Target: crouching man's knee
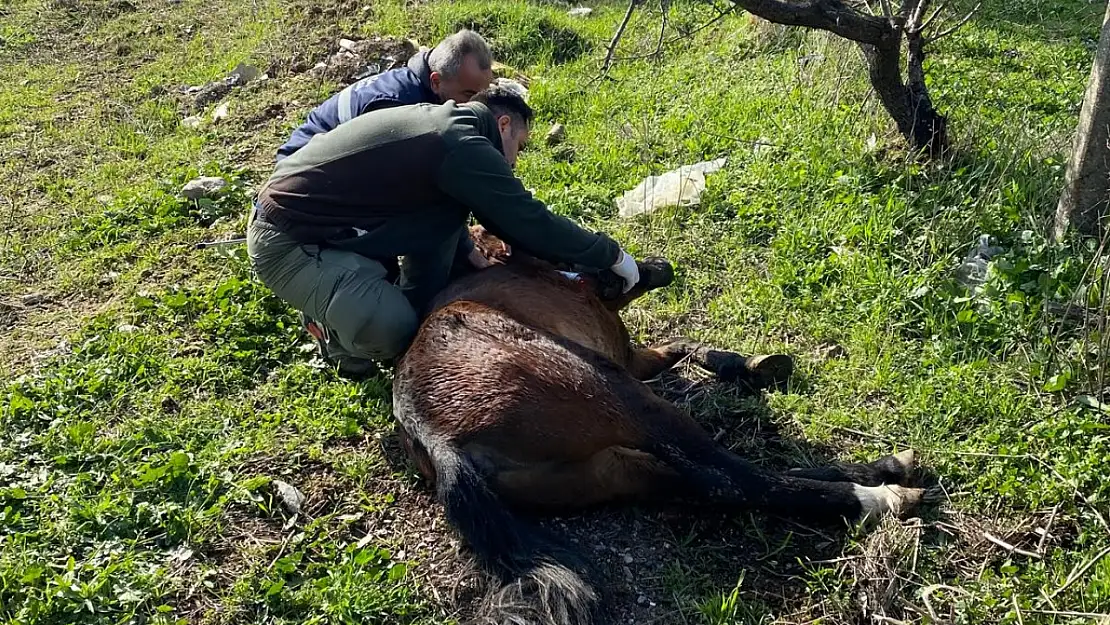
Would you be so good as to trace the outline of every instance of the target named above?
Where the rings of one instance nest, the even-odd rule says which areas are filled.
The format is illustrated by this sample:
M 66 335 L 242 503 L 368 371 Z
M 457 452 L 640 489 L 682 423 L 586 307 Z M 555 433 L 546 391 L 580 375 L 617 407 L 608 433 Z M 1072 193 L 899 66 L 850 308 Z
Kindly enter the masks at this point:
M 410 307 L 397 307 L 387 313 L 383 311 L 356 333 L 352 345 L 355 356 L 380 361 L 388 360 L 397 357 L 409 346 L 417 331 L 419 322 L 416 312 Z

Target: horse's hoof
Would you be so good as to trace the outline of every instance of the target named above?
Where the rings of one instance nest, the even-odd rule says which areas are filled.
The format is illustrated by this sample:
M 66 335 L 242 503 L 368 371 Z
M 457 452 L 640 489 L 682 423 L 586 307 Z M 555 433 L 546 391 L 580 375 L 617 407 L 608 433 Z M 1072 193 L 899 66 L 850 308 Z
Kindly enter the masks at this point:
M 908 449 L 893 455 L 887 456 L 867 466 L 873 471 L 878 482 L 882 484 L 896 484 L 909 487 L 915 480 L 917 465 L 916 453 L 912 449 Z
M 903 479 L 898 483 L 905 485 L 912 480 L 917 467 L 917 461 L 916 452 L 911 449 L 907 449 L 891 456 L 892 460 L 899 465 L 902 471 Z
M 794 367 L 793 360 L 790 356 L 781 354 L 773 354 L 750 357 L 746 359 L 745 366 L 751 376 L 751 384 L 759 389 L 773 388 L 785 385 L 793 373 Z
M 665 287 L 673 283 L 675 275 L 672 264 L 663 258 L 653 257 L 649 257 L 637 262 L 637 264 L 640 274 L 640 283 L 646 291 Z
M 876 521 L 888 513 L 897 518 L 902 519 L 910 517 L 922 504 L 925 494 L 924 489 L 914 488 L 909 488 L 897 485 L 887 485 L 872 487 L 861 486 L 857 485 L 855 491 L 861 506 L 861 517 L 868 521 Z

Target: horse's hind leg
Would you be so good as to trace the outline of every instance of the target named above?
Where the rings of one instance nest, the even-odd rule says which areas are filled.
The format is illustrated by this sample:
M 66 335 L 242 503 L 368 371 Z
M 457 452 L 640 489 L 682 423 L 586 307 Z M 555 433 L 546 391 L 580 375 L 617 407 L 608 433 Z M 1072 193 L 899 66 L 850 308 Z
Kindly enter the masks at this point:
M 640 448 L 667 463 L 681 478 L 686 485 L 686 492 L 716 504 L 764 509 L 770 512 L 812 519 L 837 517 L 858 518 L 889 512 L 899 515 L 908 514 L 920 501 L 924 492 L 896 485 L 868 486 L 846 481 L 826 481 L 773 473 L 745 461 L 714 442 L 697 423 L 671 405 L 642 388 L 627 387 L 629 392 L 621 397 L 627 409 L 633 411 L 646 436 Z
M 757 390 L 776 386 L 786 383 L 793 371 L 793 361 L 788 355 L 776 354 L 745 357 L 739 354 L 715 349 L 692 340 L 680 338 L 658 346 L 634 349 L 628 367 L 630 374 L 640 380 L 650 379 L 668 370 L 686 358 L 717 375 L 722 381 L 744 383 Z
M 905 486 L 912 482 L 916 465 L 916 454 L 910 449 L 867 464 L 839 463 L 825 467 L 799 468 L 787 470 L 786 475 L 793 477 L 834 482 L 850 482 L 867 486 L 878 486 L 884 484 L 899 484 Z

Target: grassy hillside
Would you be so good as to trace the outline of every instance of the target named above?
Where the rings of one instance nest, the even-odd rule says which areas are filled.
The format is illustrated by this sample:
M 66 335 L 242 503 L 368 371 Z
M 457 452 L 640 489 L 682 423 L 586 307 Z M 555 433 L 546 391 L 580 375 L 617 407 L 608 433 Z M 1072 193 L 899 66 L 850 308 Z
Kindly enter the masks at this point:
M 610 232 L 640 255 L 664 255 L 678 266 L 677 283 L 642 300 L 624 318 L 643 343 L 683 334 L 746 353 L 784 351 L 798 358 L 800 373 L 789 390 L 753 399 L 689 371 L 658 386 L 737 450 L 776 468 L 833 459 L 870 459 L 912 445 L 944 497 L 920 518 L 875 529 L 812 528 L 755 515 L 697 515 L 668 509 L 608 510 L 557 522 L 607 567 L 626 618 L 638 623 L 1081 623 L 1110 610 L 1110 437 L 1103 376 L 1107 258 L 1091 243 L 1054 244 L 1044 240 L 1103 9 L 1083 0 L 989 0 L 965 28 L 935 45 L 927 65 L 935 102 L 950 117 L 956 153 L 939 163 L 910 159 L 870 92 L 856 48 L 824 33 L 763 27 L 741 13 L 718 20 L 706 2 L 674 2 L 661 58 L 654 57 L 661 15 L 654 2 L 637 15 L 608 77 L 599 79 L 598 65 L 625 3 L 594 3 L 591 16 L 574 19 L 560 2 L 81 0 L 10 0 L 0 5 L 0 444 L 0 623 L 442 623 L 466 614 L 475 587 L 435 504 L 401 458 L 391 431 L 389 378 L 347 383 L 319 365 L 289 310 L 252 279 L 241 248 L 198 251 L 194 243 L 242 233 L 251 190 L 269 175 L 274 151 L 310 108 L 339 87 L 308 70 L 334 52 L 339 37 L 402 36 L 428 43 L 461 26 L 477 27 L 494 42 L 498 57 L 529 76 L 540 136 L 555 121 L 567 125 L 567 147 L 532 146 L 518 172 L 554 210 Z M 612 201 L 648 174 L 727 155 L 699 207 L 626 222 L 618 218 Z M 182 88 L 222 78 L 243 61 L 268 75 L 196 111 Z M 984 233 L 1000 248 L 980 289 L 960 284 L 956 269 Z M 221 175 L 232 183 L 220 200 L 200 203 L 179 198 L 180 186 L 197 175 Z M 277 501 L 274 479 L 292 484 L 307 496 L 295 517 Z M 207 120 L 195 129 L 181 122 L 193 114 Z M 209 121 L 222 103 L 228 117 Z

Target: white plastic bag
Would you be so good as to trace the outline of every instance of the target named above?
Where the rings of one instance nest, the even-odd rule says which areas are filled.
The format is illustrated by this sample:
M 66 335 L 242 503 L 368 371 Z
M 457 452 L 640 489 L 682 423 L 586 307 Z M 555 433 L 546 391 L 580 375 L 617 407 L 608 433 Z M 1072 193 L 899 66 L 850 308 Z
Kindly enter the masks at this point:
M 658 176 L 650 176 L 616 201 L 620 216 L 625 218 L 651 213 L 663 208 L 692 206 L 698 204 L 706 186 L 705 175 L 713 172 L 724 166 L 727 158 L 684 166 Z

